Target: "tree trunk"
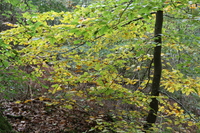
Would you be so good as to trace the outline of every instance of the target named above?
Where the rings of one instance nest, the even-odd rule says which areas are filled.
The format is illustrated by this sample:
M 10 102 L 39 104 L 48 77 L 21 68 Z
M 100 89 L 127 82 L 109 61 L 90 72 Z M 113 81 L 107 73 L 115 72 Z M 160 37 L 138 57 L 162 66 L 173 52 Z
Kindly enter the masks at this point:
M 152 83 L 151 92 L 151 96 L 155 96 L 150 103 L 150 110 L 146 119 L 147 123 L 144 127 L 145 130 L 149 130 L 149 128 L 151 128 L 156 121 L 158 109 L 158 101 L 155 97 L 159 96 L 160 81 L 161 75 L 162 66 L 161 61 L 161 42 L 162 44 L 161 36 L 162 32 L 163 16 L 163 11 L 157 11 L 156 16 L 155 30 L 154 34 L 155 38 L 154 42 L 156 43 L 156 47 L 154 49 L 154 74 Z

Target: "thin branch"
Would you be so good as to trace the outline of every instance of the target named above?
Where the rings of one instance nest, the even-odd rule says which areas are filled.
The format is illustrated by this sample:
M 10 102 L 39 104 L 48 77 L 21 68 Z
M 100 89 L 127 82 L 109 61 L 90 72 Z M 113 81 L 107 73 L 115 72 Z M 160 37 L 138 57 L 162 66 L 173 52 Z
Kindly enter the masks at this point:
M 150 81 L 150 71 L 153 63 L 153 59 L 152 59 L 149 65 L 149 68 L 147 69 L 148 73 L 148 80 L 144 88 L 148 88 L 147 87 Z
M 73 48 L 72 48 L 69 50 L 65 52 L 62 53 L 67 53 L 76 49 L 86 44 L 87 41 L 86 41 L 84 42 L 83 42 L 77 46 Z M 97 39 L 102 37 L 103 36 L 104 36 L 104 34 L 102 35 L 97 37 L 93 40 L 97 40 Z
M 123 27 L 130 24 L 131 23 L 135 21 L 137 21 L 143 19 L 144 19 L 144 17 L 141 17 L 134 19 L 122 25 L 121 27 Z M 156 12 L 152 12 L 149 14 L 156 14 Z
M 116 25 L 118 25 L 120 22 L 121 18 L 123 15 L 125 11 L 126 11 L 133 1 L 131 0 L 130 0 L 126 7 L 125 8 L 120 15 L 119 19 Z
M 186 19 L 184 18 L 179 18 L 173 17 L 167 14 L 163 15 L 165 16 L 173 19 Z
M 180 105 L 178 106 L 181 106 L 184 111 L 190 116 L 190 118 L 196 122 L 197 122 L 199 121 L 195 119 L 191 114 L 184 106 L 183 104 L 178 101 L 178 100 L 171 96 L 167 93 L 163 91 L 161 91 L 159 92 L 165 95 L 169 98 L 173 100 L 174 101 Z

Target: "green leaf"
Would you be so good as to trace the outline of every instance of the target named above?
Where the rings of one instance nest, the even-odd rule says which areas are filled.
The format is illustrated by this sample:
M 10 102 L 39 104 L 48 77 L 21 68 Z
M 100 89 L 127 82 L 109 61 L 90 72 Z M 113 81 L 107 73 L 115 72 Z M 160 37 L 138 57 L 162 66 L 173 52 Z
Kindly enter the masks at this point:
M 107 26 L 104 26 L 100 29 L 98 33 L 100 33 L 100 35 L 105 34 L 109 29 L 110 28 L 106 25 Z
M 9 66 L 9 62 L 7 60 L 3 60 L 5 61 L 2 61 L 2 63 L 0 61 L 0 66 L 2 66 L 3 65 L 5 68 Z
M 135 14 L 131 13 L 128 14 L 128 19 L 131 20 L 133 20 L 135 18 Z
M 87 45 L 90 46 L 93 44 L 90 42 L 86 42 Z
M 78 44 L 81 43 L 81 40 L 76 40 L 75 39 L 74 44 Z

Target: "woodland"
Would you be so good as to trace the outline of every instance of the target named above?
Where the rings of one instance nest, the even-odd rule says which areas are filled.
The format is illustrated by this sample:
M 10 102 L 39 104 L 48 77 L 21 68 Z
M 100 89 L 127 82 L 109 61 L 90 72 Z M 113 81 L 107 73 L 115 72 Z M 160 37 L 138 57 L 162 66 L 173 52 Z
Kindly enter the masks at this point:
M 186 1 L 188 0 L 64 0 L 0 0 L 0 122 L 0 133 L 196 133 L 200 132 L 200 11 L 200 4 L 198 0 Z

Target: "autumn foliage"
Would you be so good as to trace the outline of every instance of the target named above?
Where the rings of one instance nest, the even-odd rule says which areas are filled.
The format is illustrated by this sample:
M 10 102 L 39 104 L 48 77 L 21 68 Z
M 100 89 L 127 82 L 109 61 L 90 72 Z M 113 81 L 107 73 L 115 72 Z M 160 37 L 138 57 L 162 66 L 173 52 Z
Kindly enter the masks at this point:
M 103 1 L 98 1 L 86 7 L 82 7 L 77 5 L 73 12 L 56 12 L 52 11 L 40 13 L 38 12 L 27 12 L 23 13 L 24 23 L 17 24 L 5 23 L 13 28 L 0 33 L 1 50 L 0 61 L 1 86 L 0 95 L 4 101 L 2 104 L 5 108 L 4 115 L 7 116 L 15 130 L 19 132 L 110 132 L 144 132 L 143 126 L 146 124 L 146 118 L 150 109 L 149 105 L 153 97 L 159 101 L 159 107 L 156 121 L 150 129 L 156 132 L 197 132 L 200 127 L 199 117 L 200 113 L 199 106 L 200 84 L 199 65 L 198 61 L 199 57 L 199 40 L 198 27 L 199 19 L 196 15 L 189 11 L 185 12 L 188 8 L 188 3 L 184 1 L 180 2 L 160 2 L 138 1 L 113 1 L 107 0 Z M 164 16 L 162 39 L 162 51 L 161 56 L 162 60 L 162 74 L 160 85 L 159 96 L 155 96 L 150 95 L 153 76 L 154 72 L 153 53 L 156 45 L 154 41 L 155 12 L 159 10 L 163 10 Z M 8 102 L 5 98 L 12 99 Z

